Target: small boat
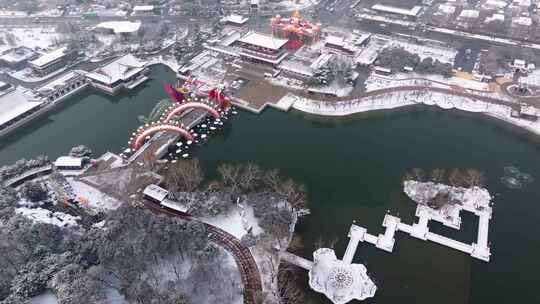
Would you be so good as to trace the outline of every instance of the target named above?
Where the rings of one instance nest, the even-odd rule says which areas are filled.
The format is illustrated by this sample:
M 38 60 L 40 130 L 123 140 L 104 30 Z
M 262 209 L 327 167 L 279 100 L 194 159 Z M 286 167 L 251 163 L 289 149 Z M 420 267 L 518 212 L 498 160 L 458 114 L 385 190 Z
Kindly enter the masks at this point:
M 186 153 L 182 155 L 182 158 L 186 158 L 190 156 L 188 155 L 190 154 Z

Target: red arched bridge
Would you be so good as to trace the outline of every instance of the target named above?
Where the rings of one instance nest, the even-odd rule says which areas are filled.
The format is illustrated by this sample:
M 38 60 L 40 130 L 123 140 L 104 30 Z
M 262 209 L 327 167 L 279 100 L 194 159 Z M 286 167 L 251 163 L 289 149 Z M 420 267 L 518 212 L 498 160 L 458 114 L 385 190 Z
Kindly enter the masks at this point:
M 161 132 L 171 133 L 169 135 L 161 136 L 160 142 L 150 144 L 154 146 L 162 145 L 173 137 L 179 135 L 188 140 L 194 140 L 190 128 L 210 114 L 215 120 L 221 117 L 222 110 L 230 107 L 229 99 L 222 91 L 215 88 L 203 93 L 197 92 L 191 94 L 189 89 L 193 84 L 193 79 L 185 86 L 175 88 L 166 82 L 163 83 L 164 88 L 173 102 L 173 104 L 164 112 L 159 121 L 148 124 L 138 128 L 128 143 L 133 151 L 137 151 L 144 145 L 146 140 L 150 138 L 155 134 Z
M 162 123 L 156 123 L 158 124 L 153 124 L 145 126 L 139 129 L 130 140 L 130 145 L 133 150 L 138 150 L 144 143 L 147 137 L 152 137 L 155 133 L 163 131 L 172 132 L 176 133 L 182 136 L 188 140 L 193 140 L 193 135 L 186 129 L 176 124 Z
M 166 114 L 163 120 L 164 122 L 168 122 L 174 117 L 182 114 L 188 110 L 193 109 L 201 109 L 205 110 L 215 118 L 219 118 L 220 117 L 220 113 L 213 107 L 208 104 L 200 102 L 187 102 L 178 105 L 170 109 Z

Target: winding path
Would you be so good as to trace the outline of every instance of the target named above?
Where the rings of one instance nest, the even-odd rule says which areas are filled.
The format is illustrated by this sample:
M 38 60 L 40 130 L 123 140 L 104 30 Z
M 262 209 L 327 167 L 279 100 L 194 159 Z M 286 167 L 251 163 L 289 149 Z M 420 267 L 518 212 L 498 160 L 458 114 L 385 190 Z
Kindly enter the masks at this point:
M 209 239 L 225 249 L 232 254 L 239 269 L 243 286 L 243 304 L 256 304 L 256 295 L 262 291 L 262 285 L 261 276 L 257 265 L 248 247 L 244 246 L 237 238 L 225 231 L 217 227 L 200 221 L 190 216 L 172 209 L 166 208 L 162 208 L 151 202 L 144 200 L 145 207 L 155 213 L 160 213 L 190 221 L 197 221 L 203 223 L 206 229 L 209 233 Z
M 519 104 L 515 102 L 511 102 L 491 97 L 473 94 L 465 91 L 429 86 L 422 86 L 411 85 L 407 86 L 400 86 L 383 88 L 358 94 L 354 96 L 334 97 L 323 96 L 315 94 L 302 93 L 298 95 L 315 101 L 328 102 L 353 101 L 365 98 L 403 91 L 429 91 L 447 94 L 464 97 L 466 98 L 479 100 L 493 104 L 504 105 L 514 108 L 518 108 Z

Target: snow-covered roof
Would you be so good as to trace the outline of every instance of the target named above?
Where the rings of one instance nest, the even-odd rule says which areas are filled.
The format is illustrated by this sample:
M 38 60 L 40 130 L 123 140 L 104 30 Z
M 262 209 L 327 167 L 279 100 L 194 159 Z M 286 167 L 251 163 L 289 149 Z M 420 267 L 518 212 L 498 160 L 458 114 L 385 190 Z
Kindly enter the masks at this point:
M 479 11 L 475 10 L 467 9 L 469 10 L 464 10 L 460 13 L 459 17 L 462 18 L 470 18 L 468 19 L 478 18 L 479 16 Z
M 310 66 L 312 69 L 316 70 L 326 65 L 329 61 L 334 55 L 335 54 L 329 53 L 324 53 L 320 55 Z
M 66 52 L 69 49 L 66 47 L 62 47 L 60 48 L 55 50 L 48 53 L 44 54 L 36 59 L 29 62 L 29 63 L 38 67 L 42 67 L 47 65 L 65 56 Z
M 151 197 L 151 198 L 161 202 L 165 199 L 168 194 L 168 191 L 154 184 L 150 184 L 144 189 L 143 194 L 144 195 Z
M 344 39 L 343 37 L 333 36 L 328 36 L 326 39 L 326 43 L 338 46 L 344 46 Z
M 81 219 L 80 217 L 76 217 L 62 212 L 53 212 L 49 210 L 40 207 L 36 208 L 19 207 L 15 209 L 15 212 L 24 216 L 30 219 L 35 222 L 52 224 L 61 227 L 78 226 L 77 221 Z
M 531 5 L 531 0 L 514 0 L 513 2 L 513 6 L 517 6 L 528 7 Z
M 508 4 L 506 1 L 500 0 L 487 0 L 484 5 L 484 6 L 488 8 L 501 9 L 505 8 Z
M 245 36 L 238 40 L 238 41 L 249 44 L 255 45 L 257 46 L 274 50 L 277 50 L 284 46 L 289 40 L 277 38 L 268 35 L 255 32 L 248 32 Z
M 451 15 L 449 14 L 454 14 L 456 10 L 456 7 L 452 5 L 446 4 L 443 4 L 439 5 L 438 11 L 443 13 L 446 14 Z
M 506 17 L 502 14 L 501 14 L 496 13 L 491 16 L 490 16 L 485 19 L 485 23 L 489 23 L 495 21 L 497 21 L 504 22 L 505 18 Z
M 67 156 L 60 156 L 55 162 L 55 166 L 58 167 L 82 167 L 82 158 Z
M 525 67 L 526 63 L 526 61 L 521 59 L 515 59 L 513 63 L 514 66 L 519 67 Z
M 41 87 L 40 87 L 36 90 L 39 92 L 46 92 L 53 91 L 58 87 L 62 87 L 64 86 L 70 81 L 81 76 L 80 74 L 74 71 L 71 71 L 47 83 Z
M 512 19 L 512 23 L 513 25 L 530 26 L 532 25 L 532 19 L 528 17 L 517 17 L 519 18 L 514 18 Z
M 291 60 L 288 60 L 283 62 L 278 66 L 283 70 L 298 74 L 308 77 L 312 77 L 314 74 L 314 72 L 312 68 L 300 62 Z
M 145 12 L 152 11 L 154 10 L 154 6 L 152 5 L 138 5 L 133 7 L 133 11 L 140 12 Z
M 411 9 L 407 9 L 391 6 L 381 4 L 377 4 L 373 6 L 372 5 L 371 9 L 379 11 L 388 13 L 392 13 L 409 16 L 414 16 L 418 15 L 418 14 L 422 8 L 421 6 L 415 6 Z
M 248 20 L 248 18 L 237 14 L 232 14 L 226 17 L 226 21 L 229 22 L 239 24 L 245 24 Z
M 86 75 L 88 78 L 96 80 L 107 84 L 111 84 L 119 80 L 126 79 L 138 73 L 144 69 L 146 65 L 146 62 L 141 61 L 130 54 L 127 54 L 114 61 L 103 67 L 97 69 L 91 72 Z
M 98 28 L 102 28 L 109 29 L 113 30 L 115 34 L 126 33 L 131 33 L 136 32 L 140 29 L 141 23 L 142 22 L 120 21 L 107 21 L 109 22 L 104 22 L 100 23 L 95 27 Z
M 17 63 L 31 58 L 36 54 L 31 49 L 23 47 L 18 47 L 20 48 L 16 48 L 9 50 L 1 56 L 0 55 L 0 60 L 11 63 Z
M 11 91 L 5 94 L 0 96 L 0 125 L 12 120 L 20 115 L 41 105 L 43 101 L 30 101 L 20 90 L 16 89 L 12 89 Z

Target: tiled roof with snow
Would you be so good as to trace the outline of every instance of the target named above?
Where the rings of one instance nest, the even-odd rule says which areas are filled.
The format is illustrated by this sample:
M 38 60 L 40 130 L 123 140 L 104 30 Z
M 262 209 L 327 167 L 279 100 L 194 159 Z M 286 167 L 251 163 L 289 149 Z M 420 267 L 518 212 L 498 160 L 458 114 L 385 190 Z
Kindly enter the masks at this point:
M 226 21 L 233 23 L 240 24 L 245 24 L 248 20 L 248 18 L 242 16 L 237 14 L 230 14 L 226 19 Z
M 1 125 L 15 118 L 24 113 L 37 107 L 43 103 L 40 101 L 29 101 L 27 97 L 22 92 L 17 89 L 10 92 L 0 96 L 0 125 Z
M 48 53 L 44 54 L 36 59 L 29 62 L 31 64 L 39 67 L 46 66 L 46 65 L 51 63 L 58 59 L 62 58 L 65 55 L 68 48 L 67 47 L 64 47 L 57 49 Z
M 82 158 L 67 156 L 60 156 L 55 162 L 55 166 L 58 167 L 82 167 Z
M 244 43 L 253 45 L 265 48 L 274 50 L 278 50 L 286 44 L 288 40 L 284 39 L 277 38 L 267 35 L 255 32 L 248 32 L 245 36 L 238 40 L 239 41 Z
M 152 184 L 150 184 L 144 189 L 143 194 L 152 198 L 160 202 L 164 200 L 168 194 L 168 191 L 156 185 Z
M 111 84 L 119 80 L 129 79 L 128 78 L 143 70 L 146 66 L 146 62 L 141 61 L 130 54 L 128 54 L 114 61 L 103 67 L 97 69 L 91 72 L 86 75 L 88 78 L 96 80 L 107 84 Z

